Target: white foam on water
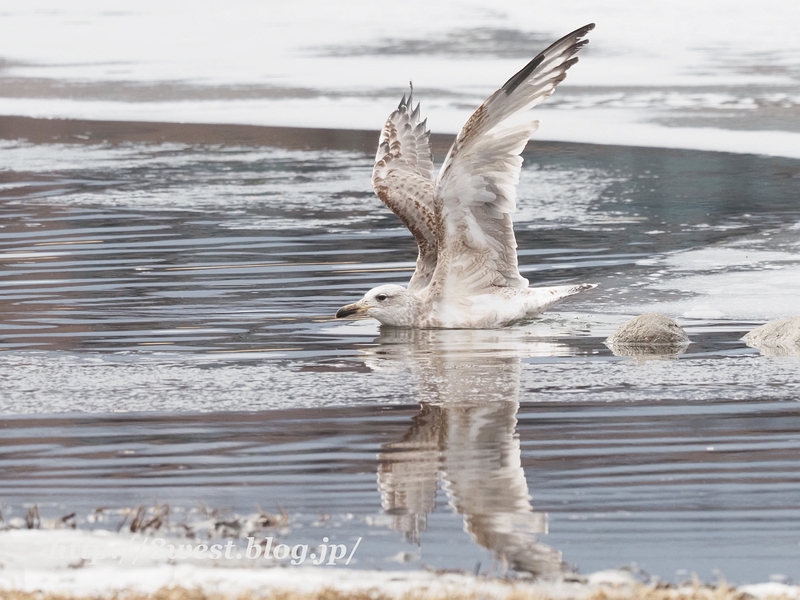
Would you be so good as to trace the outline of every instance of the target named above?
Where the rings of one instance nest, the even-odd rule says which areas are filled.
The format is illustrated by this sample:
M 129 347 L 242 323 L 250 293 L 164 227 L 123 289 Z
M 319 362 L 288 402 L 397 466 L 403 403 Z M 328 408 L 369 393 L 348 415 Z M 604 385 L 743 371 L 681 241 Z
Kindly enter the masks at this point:
M 678 300 L 635 306 L 632 310 L 644 312 L 655 311 L 691 319 L 730 319 L 766 321 L 800 314 L 797 299 L 800 295 L 800 252 L 751 249 L 740 247 L 720 247 L 694 250 L 672 254 L 657 262 L 668 269 L 670 275 L 649 285 L 649 289 L 682 292 L 691 296 Z
M 666 126 L 647 121 L 648 113 L 640 109 L 588 109 L 584 110 L 540 110 L 542 124 L 534 139 L 558 141 L 644 147 L 682 148 L 709 151 L 767 155 L 800 158 L 800 133 L 785 131 L 744 130 L 723 129 L 719 127 L 692 127 Z

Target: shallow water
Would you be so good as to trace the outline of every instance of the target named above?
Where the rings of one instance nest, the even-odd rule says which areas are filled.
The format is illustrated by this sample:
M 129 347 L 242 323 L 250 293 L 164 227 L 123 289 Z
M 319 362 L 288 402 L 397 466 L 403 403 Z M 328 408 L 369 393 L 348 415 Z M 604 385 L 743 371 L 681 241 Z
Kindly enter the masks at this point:
M 756 323 L 795 313 L 800 283 L 800 161 L 740 155 L 539 143 L 526 153 L 516 221 L 522 273 L 534 284 L 593 281 L 601 285 L 526 325 L 499 331 L 381 331 L 373 321 L 341 322 L 331 318 L 337 309 L 379 283 L 407 281 L 415 258 L 413 238 L 370 192 L 371 154 L 336 143 L 305 150 L 169 143 L 108 145 L 40 144 L 0 141 L 0 373 L 3 418 L 0 430 L 0 507 L 7 522 L 37 503 L 44 518 L 76 512 L 79 527 L 116 527 L 87 518 L 97 508 L 169 502 L 174 522 L 197 520 L 201 504 L 241 514 L 285 509 L 291 521 L 286 543 L 363 539 L 356 566 L 386 569 L 428 566 L 502 573 L 506 564 L 520 572 L 548 574 L 576 568 L 583 573 L 631 564 L 668 579 L 681 580 L 694 571 L 706 580 L 720 572 L 736 583 L 800 577 L 800 476 L 800 364 L 797 357 L 765 357 L 738 339 Z M 685 354 L 673 359 L 640 360 L 614 356 L 601 342 L 622 321 L 648 309 L 675 315 L 694 341 Z

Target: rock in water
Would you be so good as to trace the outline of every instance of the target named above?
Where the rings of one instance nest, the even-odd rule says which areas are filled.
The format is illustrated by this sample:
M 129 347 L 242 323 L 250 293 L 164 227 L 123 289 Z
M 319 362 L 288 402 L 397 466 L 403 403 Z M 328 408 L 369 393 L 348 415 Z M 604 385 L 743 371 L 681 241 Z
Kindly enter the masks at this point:
M 764 354 L 768 356 L 800 356 L 800 317 L 791 317 L 770 322 L 751 331 L 742 338 L 748 346 L 758 348 Z
M 631 319 L 622 325 L 605 340 L 605 344 L 610 348 L 615 355 L 630 356 L 675 356 L 683 352 L 691 341 L 683 329 L 671 318 L 658 313 L 647 313 Z

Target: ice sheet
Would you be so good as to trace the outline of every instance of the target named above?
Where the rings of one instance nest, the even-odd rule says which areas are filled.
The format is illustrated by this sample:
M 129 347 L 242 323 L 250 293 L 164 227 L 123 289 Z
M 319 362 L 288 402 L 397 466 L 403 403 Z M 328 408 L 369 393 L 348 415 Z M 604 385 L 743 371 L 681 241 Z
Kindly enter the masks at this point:
M 800 47 L 794 27 L 800 20 L 800 5 L 790 0 L 679 2 L 644 7 L 632 1 L 555 3 L 507 1 L 484 6 L 461 0 L 447 0 L 433 5 L 416 0 L 395 5 L 358 1 L 343 5 L 307 0 L 288 8 L 246 0 L 219 5 L 209 2 L 194 3 L 189 13 L 183 4 L 152 1 L 116 4 L 112 10 L 98 0 L 73 1 L 68 8 L 53 0 L 9 4 L 0 15 L 0 114 L 48 117 L 238 123 L 367 129 L 377 129 L 412 79 L 434 131 L 455 133 L 477 104 L 551 41 L 588 22 L 597 22 L 588 49 L 550 104 L 572 109 L 561 115 L 548 110 L 539 138 L 596 143 L 675 147 L 798 156 L 800 140 L 796 125 L 800 101 Z

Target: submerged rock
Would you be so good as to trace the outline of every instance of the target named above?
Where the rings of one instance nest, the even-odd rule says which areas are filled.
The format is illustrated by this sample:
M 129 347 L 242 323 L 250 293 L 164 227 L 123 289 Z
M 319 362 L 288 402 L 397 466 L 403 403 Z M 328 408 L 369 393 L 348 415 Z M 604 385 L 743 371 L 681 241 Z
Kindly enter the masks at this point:
M 631 319 L 622 325 L 605 340 L 605 344 L 610 348 L 615 355 L 626 356 L 676 356 L 684 352 L 690 341 L 684 330 L 671 318 L 658 313 L 647 313 Z
M 791 317 L 770 322 L 751 331 L 742 338 L 748 346 L 758 348 L 764 354 L 768 356 L 800 356 L 800 317 Z

